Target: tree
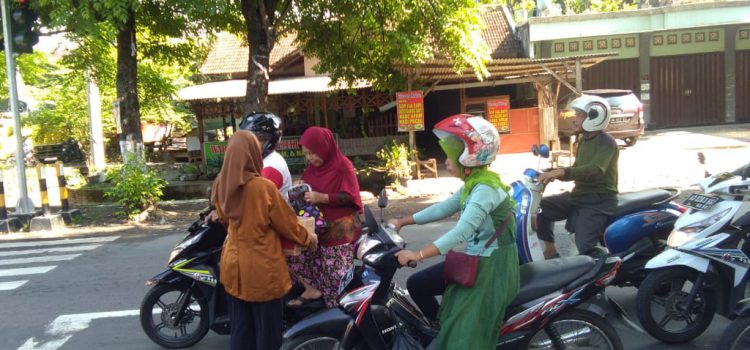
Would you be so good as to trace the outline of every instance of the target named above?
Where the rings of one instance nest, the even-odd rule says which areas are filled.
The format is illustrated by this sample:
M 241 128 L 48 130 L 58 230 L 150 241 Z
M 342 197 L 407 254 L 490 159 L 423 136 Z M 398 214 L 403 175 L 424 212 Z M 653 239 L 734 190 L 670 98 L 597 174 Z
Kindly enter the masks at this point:
M 393 69 L 394 65 L 416 65 L 436 56 L 452 59 L 458 71 L 470 66 L 480 79 L 487 76 L 485 62 L 490 59 L 489 50 L 479 34 L 480 26 L 480 11 L 478 2 L 470 0 L 394 0 L 369 1 L 349 0 L 326 1 L 312 0 L 269 0 L 259 1 L 241 0 L 241 9 L 245 22 L 249 46 L 248 79 L 245 110 L 264 110 L 267 103 L 269 55 L 277 38 L 289 33 L 295 33 L 300 47 L 306 54 L 317 57 L 321 61 L 316 70 L 329 73 L 333 81 L 353 82 L 362 79 L 373 82 L 378 89 L 395 89 L 404 88 L 406 79 Z
M 32 3 L 34 7 L 39 13 L 44 25 L 68 31 L 82 40 L 110 42 L 117 48 L 116 72 L 117 100 L 122 130 L 120 137 L 120 143 L 122 152 L 142 149 L 141 120 L 140 104 L 138 84 L 138 33 L 149 33 L 140 44 L 147 47 L 146 52 L 153 52 L 156 56 L 180 59 L 187 47 L 196 44 L 191 38 L 201 37 L 207 29 L 224 28 L 232 23 L 236 23 L 236 15 L 230 10 L 231 4 L 223 1 L 215 2 L 195 0 L 39 0 Z M 158 50 L 148 50 L 149 46 Z

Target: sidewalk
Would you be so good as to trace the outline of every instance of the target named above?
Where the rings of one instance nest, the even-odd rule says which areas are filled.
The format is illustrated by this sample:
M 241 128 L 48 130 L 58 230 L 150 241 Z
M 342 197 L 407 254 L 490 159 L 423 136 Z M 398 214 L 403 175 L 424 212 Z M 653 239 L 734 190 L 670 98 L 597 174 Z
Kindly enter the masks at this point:
M 702 178 L 705 170 L 711 173 L 730 171 L 750 162 L 750 123 L 739 124 L 684 128 L 649 131 L 632 147 L 621 147 L 619 162 L 619 188 L 622 193 L 657 187 L 673 187 L 683 190 L 690 189 L 692 185 Z M 500 174 L 502 181 L 508 184 L 520 179 L 525 168 L 542 169 L 551 167 L 548 158 L 540 160 L 529 152 L 525 153 L 499 155 L 489 168 Z M 412 180 L 408 182 L 407 194 L 414 197 L 427 196 L 448 196 L 463 185 L 459 179 L 450 177 L 443 163 L 438 162 L 439 178 L 435 179 Z M 546 194 L 553 194 L 572 189 L 573 183 L 556 181 L 547 186 Z M 697 152 L 702 152 L 706 158 L 705 167 L 698 164 Z M 567 159 L 563 159 L 562 165 L 567 165 Z

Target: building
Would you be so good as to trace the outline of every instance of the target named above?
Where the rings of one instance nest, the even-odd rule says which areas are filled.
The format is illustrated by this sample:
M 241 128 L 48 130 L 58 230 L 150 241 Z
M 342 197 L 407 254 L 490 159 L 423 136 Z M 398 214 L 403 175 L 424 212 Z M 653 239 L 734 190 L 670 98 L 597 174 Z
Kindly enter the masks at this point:
M 616 55 L 582 74 L 583 89 L 606 88 L 623 88 L 636 92 L 644 104 L 644 117 L 648 128 L 658 128 L 740 122 L 750 122 L 750 30 L 750 1 L 718 1 L 711 2 L 607 13 L 544 17 L 533 17 L 518 26 L 519 38 L 523 41 L 526 55 L 533 58 L 553 58 L 585 54 L 608 53 Z

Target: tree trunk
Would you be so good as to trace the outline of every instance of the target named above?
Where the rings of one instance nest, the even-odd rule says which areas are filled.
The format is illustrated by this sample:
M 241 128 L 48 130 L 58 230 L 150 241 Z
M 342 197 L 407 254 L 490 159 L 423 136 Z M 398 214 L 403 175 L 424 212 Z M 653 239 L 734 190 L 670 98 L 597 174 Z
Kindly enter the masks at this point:
M 275 41 L 274 34 L 274 29 L 268 24 L 270 21 L 262 6 L 256 1 L 242 0 L 241 4 L 242 8 L 242 12 L 246 22 L 249 48 L 248 73 L 249 73 L 246 91 L 246 98 L 243 108 L 244 113 L 246 114 L 252 111 L 267 111 L 269 74 L 269 57 Z
M 136 31 L 135 12 L 130 8 L 127 22 L 118 29 L 117 40 L 117 67 L 116 86 L 118 99 L 116 103 L 119 107 L 119 116 L 121 128 L 120 139 L 120 147 L 123 160 L 127 159 L 126 154 L 134 152 L 139 156 L 143 153 L 143 141 L 141 129 L 137 82 L 137 56 L 135 35 Z

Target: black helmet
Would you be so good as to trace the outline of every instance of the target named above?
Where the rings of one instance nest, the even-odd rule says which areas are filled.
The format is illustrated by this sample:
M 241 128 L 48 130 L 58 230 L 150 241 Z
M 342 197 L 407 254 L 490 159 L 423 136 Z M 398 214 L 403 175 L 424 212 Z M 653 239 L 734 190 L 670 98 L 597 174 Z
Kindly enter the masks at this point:
M 275 150 L 282 135 L 281 123 L 281 119 L 272 113 L 268 112 L 252 112 L 245 116 L 239 126 L 240 130 L 245 130 L 253 132 L 262 144 L 263 156 L 264 158 Z

